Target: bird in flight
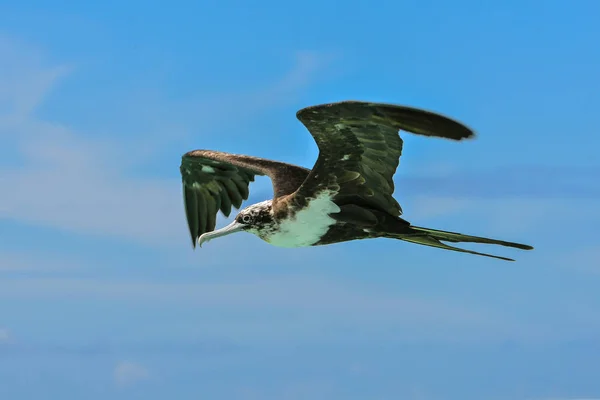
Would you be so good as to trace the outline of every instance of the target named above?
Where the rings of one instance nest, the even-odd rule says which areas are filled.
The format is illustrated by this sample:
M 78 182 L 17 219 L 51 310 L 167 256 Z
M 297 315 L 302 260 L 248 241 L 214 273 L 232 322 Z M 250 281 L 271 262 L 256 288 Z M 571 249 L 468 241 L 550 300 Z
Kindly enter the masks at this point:
M 275 246 L 291 248 L 324 245 L 368 238 L 390 238 L 443 249 L 514 261 L 509 258 L 482 253 L 451 246 L 446 243 L 470 242 L 499 245 L 528 250 L 534 249 L 528 245 L 415 226 L 400 217 L 402 210 L 399 204 L 393 197 L 394 187 L 393 176 L 398 166 L 403 146 L 399 131 L 460 141 L 474 136 L 474 132 L 463 124 L 438 114 L 410 107 L 358 101 L 343 101 L 303 108 L 297 112 L 297 118 L 303 123 L 315 140 L 319 150 L 319 155 L 312 169 L 273 160 L 209 150 L 194 150 L 183 155 L 180 169 L 182 176 L 184 204 L 189 229 L 194 248 L 212 239 L 237 232 L 248 232 Z M 257 175 L 270 177 L 274 193 L 273 199 L 254 204 L 242 209 L 228 226 L 215 230 L 218 210 L 228 217 L 233 207 L 239 209 L 249 195 L 249 184 Z

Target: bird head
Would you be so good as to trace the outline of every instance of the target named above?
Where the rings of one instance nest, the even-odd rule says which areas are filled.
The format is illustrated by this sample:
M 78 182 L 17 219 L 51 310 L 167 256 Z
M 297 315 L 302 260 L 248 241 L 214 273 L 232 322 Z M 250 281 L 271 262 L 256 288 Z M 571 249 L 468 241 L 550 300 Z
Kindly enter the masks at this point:
M 236 232 L 245 231 L 260 236 L 260 231 L 274 224 L 274 220 L 272 210 L 272 200 L 268 200 L 263 202 L 252 205 L 240 211 L 232 222 L 228 225 L 220 229 L 202 234 L 198 239 L 198 245 L 201 247 L 203 243 L 207 242 L 215 238 L 225 236 Z

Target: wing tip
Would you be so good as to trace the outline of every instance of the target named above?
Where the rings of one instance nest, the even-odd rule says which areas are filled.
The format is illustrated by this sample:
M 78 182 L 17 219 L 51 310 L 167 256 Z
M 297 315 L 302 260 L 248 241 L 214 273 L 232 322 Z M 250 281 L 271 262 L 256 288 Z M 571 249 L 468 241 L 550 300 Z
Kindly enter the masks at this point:
M 500 244 L 509 247 L 515 248 L 521 250 L 525 250 L 527 251 L 534 250 L 534 247 L 530 245 L 519 243 L 513 242 L 499 241 L 501 242 L 497 244 Z
M 443 138 L 458 141 L 475 138 L 477 135 L 476 131 L 465 124 L 438 112 L 430 111 L 430 110 L 390 103 L 353 100 L 344 100 L 340 101 L 320 104 L 308 106 L 301 109 L 296 112 L 296 116 L 301 122 L 307 113 L 320 109 L 346 105 L 358 105 L 366 107 L 379 107 L 390 112 L 401 110 L 410 111 L 427 115 L 434 117 L 439 121 L 443 121 L 445 128 L 438 133 L 427 129 L 417 129 L 413 125 L 412 129 L 404 124 L 399 129 L 407 131 L 416 134 Z M 391 119 L 397 122 L 404 121 L 406 115 L 402 115 L 401 117 L 390 115 Z

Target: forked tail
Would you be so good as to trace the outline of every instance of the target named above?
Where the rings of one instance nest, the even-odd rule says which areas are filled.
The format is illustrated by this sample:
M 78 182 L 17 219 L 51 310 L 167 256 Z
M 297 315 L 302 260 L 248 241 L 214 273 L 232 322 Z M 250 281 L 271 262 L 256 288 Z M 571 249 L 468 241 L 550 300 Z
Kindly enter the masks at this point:
M 527 250 L 532 250 L 533 246 L 517 243 L 481 237 L 466 235 L 454 232 L 444 231 L 414 226 L 409 226 L 408 232 L 399 234 L 391 234 L 390 237 L 418 244 L 435 247 L 443 249 L 489 257 L 510 261 L 514 261 L 513 259 L 464 249 L 447 245 L 442 242 L 450 242 L 454 243 L 465 242 L 492 244 L 499 245 Z

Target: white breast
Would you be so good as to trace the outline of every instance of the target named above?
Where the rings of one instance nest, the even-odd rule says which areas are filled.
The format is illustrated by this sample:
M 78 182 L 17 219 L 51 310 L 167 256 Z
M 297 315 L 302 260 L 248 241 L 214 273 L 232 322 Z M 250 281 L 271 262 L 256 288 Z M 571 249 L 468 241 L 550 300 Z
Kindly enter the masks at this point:
M 322 192 L 319 196 L 309 202 L 307 206 L 301 210 L 297 212 L 293 219 L 282 221 L 275 233 L 264 240 L 275 246 L 282 247 L 303 247 L 310 246 L 318 242 L 321 238 L 336 221 L 327 214 L 332 213 L 340 212 L 340 208 L 330 200 L 334 194 L 330 192 Z

